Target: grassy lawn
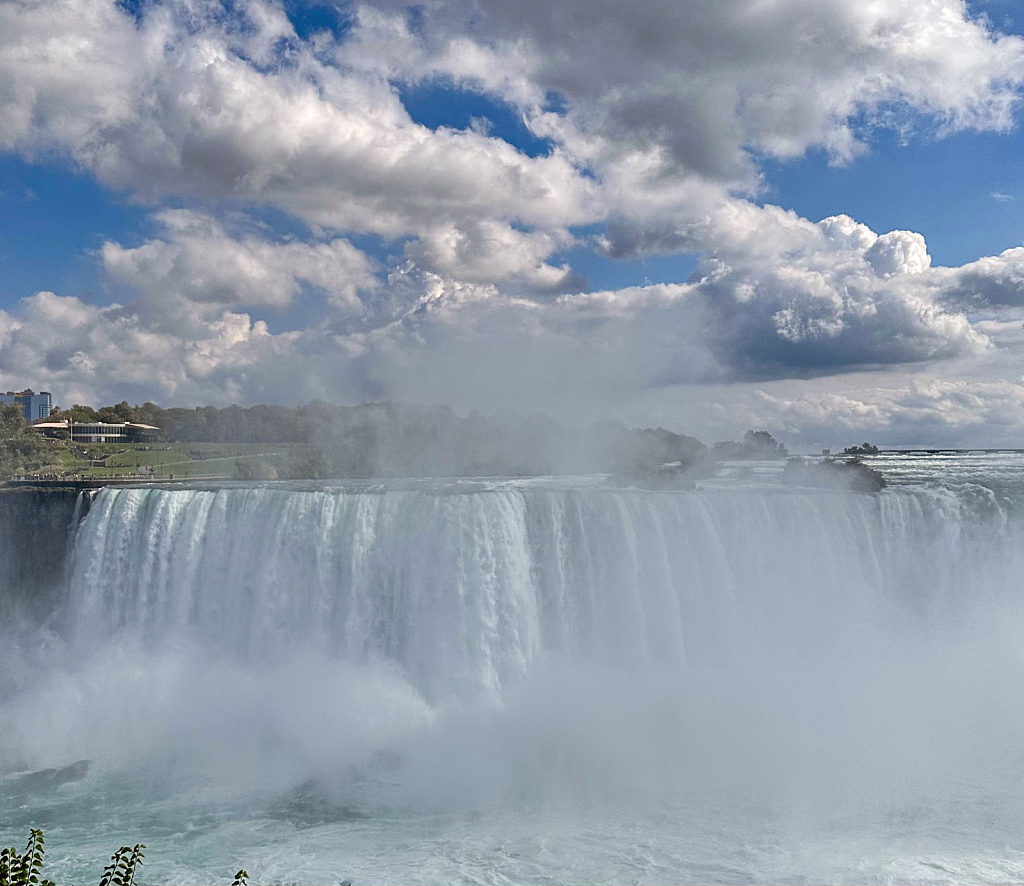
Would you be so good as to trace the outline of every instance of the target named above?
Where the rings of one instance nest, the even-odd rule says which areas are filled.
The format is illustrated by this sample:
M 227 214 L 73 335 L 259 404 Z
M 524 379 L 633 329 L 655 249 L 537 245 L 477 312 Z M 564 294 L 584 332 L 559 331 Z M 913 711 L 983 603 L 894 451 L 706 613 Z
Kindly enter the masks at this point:
M 170 445 L 187 453 L 194 460 L 214 458 L 221 458 L 252 455 L 286 455 L 298 449 L 306 448 L 299 444 L 238 443 L 175 443 Z
M 128 444 L 122 443 L 90 444 L 62 442 L 53 446 L 53 466 L 39 473 L 74 474 L 84 478 L 143 477 L 167 478 L 172 475 L 176 478 L 231 477 L 237 474 L 240 463 L 283 464 L 295 449 L 295 445 L 247 443 L 243 444 L 201 443 Z M 140 469 L 151 466 L 153 473 L 141 473 Z
M 133 467 L 147 465 L 162 465 L 170 463 L 178 463 L 191 460 L 183 450 L 175 448 L 145 449 L 138 447 L 115 453 L 105 458 L 105 464 L 109 467 Z

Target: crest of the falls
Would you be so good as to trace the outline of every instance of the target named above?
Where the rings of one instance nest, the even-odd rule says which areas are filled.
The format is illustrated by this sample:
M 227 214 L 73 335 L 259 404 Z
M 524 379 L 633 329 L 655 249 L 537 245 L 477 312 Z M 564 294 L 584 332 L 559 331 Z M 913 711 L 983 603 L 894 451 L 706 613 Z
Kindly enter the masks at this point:
M 546 659 L 674 669 L 724 665 L 746 657 L 813 658 L 851 649 L 866 635 L 941 632 L 960 622 L 978 603 L 1019 591 L 1022 566 L 1020 527 L 987 489 L 900 489 L 872 495 L 760 490 L 660 492 L 502 482 L 465 491 L 440 484 L 395 488 L 105 489 L 78 532 L 67 613 L 72 634 L 83 644 L 124 631 L 150 644 L 183 637 L 244 660 L 268 661 L 303 649 L 354 663 L 385 661 L 395 666 L 427 699 L 500 695 Z

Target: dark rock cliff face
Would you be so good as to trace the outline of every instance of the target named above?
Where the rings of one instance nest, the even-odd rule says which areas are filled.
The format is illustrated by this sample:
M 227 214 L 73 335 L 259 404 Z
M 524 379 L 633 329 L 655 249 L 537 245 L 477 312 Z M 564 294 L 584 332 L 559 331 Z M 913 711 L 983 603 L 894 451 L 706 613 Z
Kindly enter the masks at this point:
M 0 619 L 13 616 L 14 611 L 40 621 L 45 619 L 59 606 L 74 527 L 87 510 L 89 501 L 88 494 L 75 489 L 30 487 L 24 488 L 0 489 Z

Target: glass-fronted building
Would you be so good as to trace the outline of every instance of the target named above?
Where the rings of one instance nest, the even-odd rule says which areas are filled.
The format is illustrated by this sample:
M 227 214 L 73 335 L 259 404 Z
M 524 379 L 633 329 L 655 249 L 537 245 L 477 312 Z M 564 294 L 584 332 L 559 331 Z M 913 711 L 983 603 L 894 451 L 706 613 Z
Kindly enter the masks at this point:
M 26 420 L 32 422 L 49 417 L 52 407 L 51 394 L 45 391 L 37 393 L 29 389 L 20 392 L 10 391 L 0 395 L 0 404 L 13 405 L 21 405 Z
M 73 441 L 97 443 L 142 443 L 156 440 L 159 433 L 159 428 L 139 423 L 110 423 L 98 422 L 69 422 L 66 426 Z

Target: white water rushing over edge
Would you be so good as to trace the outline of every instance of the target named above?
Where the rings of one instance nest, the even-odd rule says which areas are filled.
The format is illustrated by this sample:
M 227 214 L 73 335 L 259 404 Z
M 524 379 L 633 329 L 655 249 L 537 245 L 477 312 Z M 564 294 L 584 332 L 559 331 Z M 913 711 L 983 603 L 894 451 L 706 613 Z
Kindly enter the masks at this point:
M 300 647 L 355 662 L 392 661 L 425 697 L 495 695 L 526 677 L 542 654 L 681 668 L 733 657 L 752 647 L 791 651 L 794 645 L 827 646 L 881 612 L 935 629 L 944 618 L 1019 577 L 1022 559 L 1007 550 L 1004 517 L 993 497 L 905 491 L 888 495 L 693 493 L 504 486 L 470 493 L 415 489 L 356 492 L 260 488 L 213 490 L 111 489 L 102 491 L 78 537 L 69 611 L 78 634 L 88 637 L 127 628 L 151 643 L 179 633 L 246 658 L 267 659 Z
M 0 740 L 0 757 L 44 767 L 87 757 L 96 763 L 81 802 L 114 784 L 134 803 L 154 807 L 178 852 L 162 879 L 183 881 L 233 873 L 222 842 L 235 838 L 264 879 L 463 880 L 837 880 L 1014 881 L 1024 872 L 1022 785 L 1022 539 L 1020 521 L 993 492 L 976 484 L 891 489 L 878 496 L 770 489 L 641 492 L 562 483 L 423 483 L 366 488 L 107 489 L 100 494 L 79 531 L 63 631 L 63 662 L 0 706 L 0 717 L 18 725 Z M 199 852 L 186 836 L 192 828 L 211 841 Z

